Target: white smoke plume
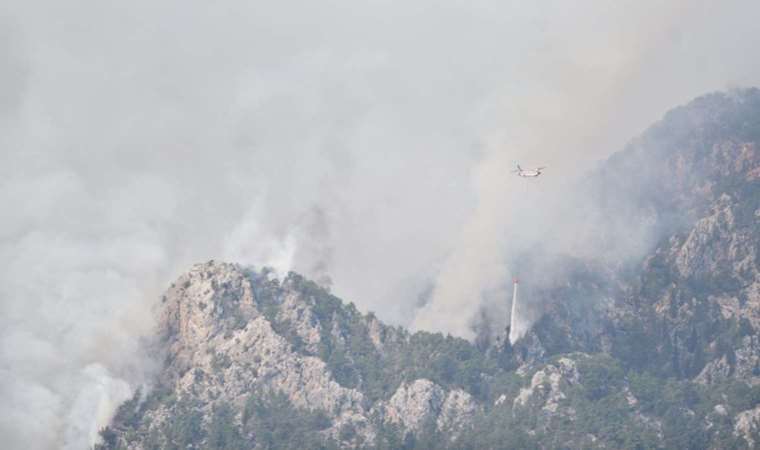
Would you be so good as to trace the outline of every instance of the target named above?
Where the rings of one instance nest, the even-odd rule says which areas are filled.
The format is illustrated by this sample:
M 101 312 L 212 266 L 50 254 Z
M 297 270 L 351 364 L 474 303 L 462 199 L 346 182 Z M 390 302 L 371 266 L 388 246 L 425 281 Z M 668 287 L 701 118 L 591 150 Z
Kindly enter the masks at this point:
M 539 238 L 571 249 L 577 229 L 555 227 L 551 207 L 565 204 L 562 187 L 592 162 L 614 150 L 669 107 L 709 90 L 758 83 L 758 60 L 751 57 L 758 34 L 754 21 L 760 7 L 753 2 L 676 3 L 666 8 L 632 2 L 590 2 L 570 9 L 566 3 L 545 1 L 529 5 L 487 2 L 263 2 L 135 1 L 124 3 L 83 0 L 68 2 L 8 0 L 0 16 L 0 259 L 0 431 L 5 449 L 87 448 L 118 403 L 151 378 L 152 362 L 144 357 L 139 338 L 151 333 L 154 302 L 172 279 L 195 263 L 215 257 L 298 270 L 319 278 L 339 295 L 395 324 L 407 324 L 420 296 L 433 286 L 432 295 L 413 323 L 418 327 L 472 337 L 470 322 L 484 302 L 505 300 L 513 267 L 511 256 Z M 550 166 L 544 179 L 528 188 L 508 173 L 514 162 Z
M 594 208 L 578 189 L 579 178 L 590 174 L 602 157 L 622 148 L 626 140 L 656 119 L 655 104 L 662 112 L 669 107 L 654 98 L 661 95 L 674 103 L 687 100 L 679 94 L 682 88 L 668 81 L 682 73 L 692 83 L 701 76 L 681 64 L 696 48 L 721 47 L 698 31 L 703 27 L 716 30 L 722 20 L 734 20 L 704 4 L 672 3 L 652 14 L 650 10 L 633 3 L 619 4 L 612 8 L 560 10 L 539 18 L 547 31 L 539 36 L 542 57 L 527 57 L 519 67 L 525 84 L 506 86 L 487 108 L 492 118 L 503 121 L 489 126 L 481 136 L 484 153 L 473 172 L 477 205 L 437 277 L 433 298 L 416 316 L 413 326 L 418 329 L 433 329 L 473 339 L 473 323 L 493 291 L 512 275 L 521 274 L 513 258 L 539 244 L 556 252 L 595 257 L 613 251 L 618 258 L 633 257 L 645 249 L 648 228 L 638 223 L 622 223 Z M 509 174 L 519 161 L 525 167 L 550 166 L 540 179 L 522 179 Z M 742 71 L 750 84 L 760 76 L 759 65 L 750 62 Z M 596 241 L 603 233 L 622 237 L 607 250 Z M 748 23 L 737 25 L 747 33 L 735 43 L 745 47 L 750 29 Z M 701 81 L 722 88 L 726 84 L 710 74 Z M 732 5 L 733 9 L 752 8 L 749 3 Z M 498 301 L 509 302 L 507 292 Z M 657 77 L 651 72 L 657 66 Z

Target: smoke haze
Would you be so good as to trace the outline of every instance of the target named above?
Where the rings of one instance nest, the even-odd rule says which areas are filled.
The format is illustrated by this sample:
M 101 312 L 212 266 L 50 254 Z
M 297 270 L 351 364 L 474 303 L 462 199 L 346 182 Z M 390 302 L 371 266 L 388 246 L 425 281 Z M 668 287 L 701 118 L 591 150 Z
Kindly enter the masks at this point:
M 579 244 L 597 231 L 591 219 L 556 227 L 556 212 L 581 208 L 565 188 L 668 109 L 706 91 L 760 83 L 760 60 L 752 57 L 760 34 L 755 23 L 760 7 L 756 2 L 672 2 L 667 6 L 637 2 L 586 2 L 582 7 L 547 0 L 531 6 L 496 2 L 223 2 L 25 2 L 9 0 L 0 14 L 0 257 L 0 433 L 9 449 L 87 448 L 120 402 L 149 379 L 152 363 L 143 356 L 139 338 L 150 333 L 155 301 L 171 280 L 191 264 L 213 258 L 303 272 L 330 287 L 338 295 L 392 323 L 473 337 L 471 325 L 483 305 L 508 301 L 515 255 L 540 241 L 558 252 L 597 251 Z M 521 180 L 508 173 L 518 161 L 525 166 L 548 165 L 546 175 L 537 180 Z M 615 251 L 636 253 L 634 244 Z

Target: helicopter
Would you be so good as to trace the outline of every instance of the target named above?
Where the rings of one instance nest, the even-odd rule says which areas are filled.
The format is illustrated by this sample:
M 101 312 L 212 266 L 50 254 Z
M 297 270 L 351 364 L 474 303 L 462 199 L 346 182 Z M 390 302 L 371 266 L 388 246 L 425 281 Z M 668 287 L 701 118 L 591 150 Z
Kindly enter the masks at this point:
M 524 169 L 517 163 L 517 169 L 512 172 L 516 173 L 519 177 L 532 178 L 540 176 L 542 174 L 542 170 L 546 169 L 546 167 L 540 167 L 533 169 Z

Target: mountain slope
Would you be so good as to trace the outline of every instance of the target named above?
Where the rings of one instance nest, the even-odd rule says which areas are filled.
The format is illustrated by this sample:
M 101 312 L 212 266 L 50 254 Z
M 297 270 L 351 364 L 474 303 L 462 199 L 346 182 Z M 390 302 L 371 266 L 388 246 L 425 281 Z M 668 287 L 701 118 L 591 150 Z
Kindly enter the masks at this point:
M 639 223 L 642 233 L 624 237 L 613 224 L 591 244 L 615 250 L 587 255 L 532 255 L 524 264 L 551 268 L 552 278 L 532 288 L 544 315 L 514 347 L 502 341 L 475 345 L 462 339 L 386 326 L 371 314 L 364 314 L 293 272 L 283 280 L 233 264 L 210 262 L 195 266 L 173 284 L 162 299 L 159 343 L 155 346 L 165 362 L 154 389 L 123 405 L 110 426 L 102 432 L 104 448 L 421 448 L 752 448 L 760 444 L 760 149 L 760 91 L 753 89 L 708 95 L 673 110 L 622 151 L 610 157 L 585 188 L 601 212 L 622 223 Z M 638 253 L 618 251 L 634 245 Z

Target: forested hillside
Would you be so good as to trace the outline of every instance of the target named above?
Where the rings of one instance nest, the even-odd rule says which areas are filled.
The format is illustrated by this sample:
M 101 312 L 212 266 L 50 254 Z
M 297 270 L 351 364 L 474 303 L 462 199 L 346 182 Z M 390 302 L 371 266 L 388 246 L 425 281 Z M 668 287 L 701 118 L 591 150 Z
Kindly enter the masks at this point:
M 589 183 L 591 200 L 629 222 L 645 217 L 653 232 L 644 252 L 633 260 L 589 259 L 580 254 L 552 258 L 562 277 L 536 288 L 542 316 L 527 335 L 513 345 L 493 335 L 477 344 L 454 337 L 390 327 L 294 272 L 279 281 L 270 272 L 214 261 L 197 265 L 179 278 L 163 296 L 158 343 L 153 351 L 162 356 L 163 367 L 153 389 L 122 405 L 110 426 L 102 431 L 103 449 L 260 449 L 301 448 L 432 449 L 618 448 L 709 449 L 756 448 L 760 443 L 760 120 L 760 90 L 752 89 L 706 95 L 674 110 L 602 165 Z M 611 232 L 598 241 L 626 239 Z

